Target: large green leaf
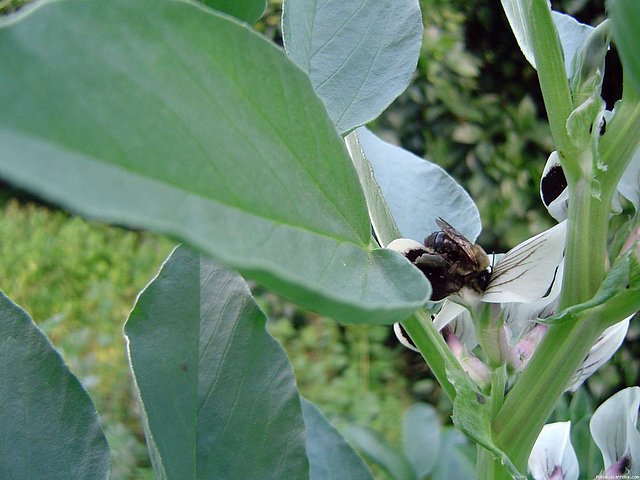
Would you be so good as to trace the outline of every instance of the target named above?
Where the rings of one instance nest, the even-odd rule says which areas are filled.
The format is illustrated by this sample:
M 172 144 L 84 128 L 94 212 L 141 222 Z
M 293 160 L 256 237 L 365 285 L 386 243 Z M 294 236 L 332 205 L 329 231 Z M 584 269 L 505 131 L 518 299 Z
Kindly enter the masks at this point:
M 441 430 L 440 421 L 436 409 L 430 405 L 423 403 L 416 403 L 408 410 L 403 419 L 403 449 L 406 456 L 413 466 L 418 478 L 423 478 L 432 471 L 438 459 L 441 439 Z
M 338 1 L 288 0 L 284 2 L 283 23 L 283 37 L 287 52 L 296 63 L 309 74 L 317 93 L 324 101 L 330 116 L 340 132 L 345 133 L 375 118 L 399 95 L 406 89 L 416 66 L 420 51 L 423 28 L 418 0 L 372 0 Z
M 94 405 L 76 377 L 70 372 L 59 355 L 43 333 L 36 326 L 26 312 L 0 292 L 0 478 L 15 480 L 46 480 L 109 479 L 110 464 L 109 451 Z
M 392 241 L 401 237 L 400 232 L 385 200 L 380 187 L 377 183 L 373 169 L 366 156 L 358 138 L 357 130 L 352 132 L 345 137 L 345 141 L 350 155 L 358 173 L 365 196 L 373 229 L 378 242 L 383 246 L 387 245 Z
M 443 479 L 471 479 L 476 477 L 475 461 L 475 455 L 469 455 L 465 455 L 465 450 L 470 450 L 475 454 L 475 448 L 467 441 L 465 436 L 457 430 L 451 428 L 443 433 L 441 440 L 440 453 L 435 464 L 430 478 L 434 480 Z
M 9 19 L 0 30 L 0 176 L 81 214 L 107 221 L 160 231 L 180 238 L 299 303 L 342 320 L 388 323 L 405 317 L 428 299 L 428 283 L 395 252 L 370 250 L 370 228 L 365 203 L 357 175 L 344 146 L 306 76 L 288 60 L 282 51 L 240 23 L 184 1 L 168 0 L 46 1 L 20 19 Z
M 382 436 L 375 431 L 371 429 L 353 424 L 349 424 L 345 429 L 345 434 L 349 441 L 368 459 L 380 467 L 394 480 L 416 480 L 418 479 L 411 463 L 404 453 L 395 448 L 386 441 Z
M 403 237 L 422 242 L 427 235 L 440 229 L 434 221 L 441 216 L 473 242 L 481 231 L 480 217 L 477 207 L 467 192 L 442 168 L 399 147 L 385 142 L 363 126 L 354 132 L 364 155 L 371 165 L 376 180 L 400 232 Z
M 636 0 L 609 0 L 607 4 L 613 24 L 613 35 L 616 46 L 620 54 L 625 73 L 625 78 L 628 79 L 636 92 L 640 93 L 640 59 L 638 55 L 638 43 L 640 39 L 640 3 Z
M 199 0 L 203 3 L 214 9 L 218 10 L 245 21 L 250 24 L 253 24 L 259 20 L 263 13 L 266 7 L 267 0 Z
M 156 278 L 140 296 L 125 327 L 128 339 L 130 360 L 144 409 L 150 450 L 157 476 L 168 480 L 209 479 L 308 479 L 308 464 L 305 448 L 304 425 L 299 398 L 291 366 L 283 349 L 265 330 L 266 319 L 253 300 L 246 284 L 238 274 L 229 271 L 180 246 L 169 258 Z
M 373 480 L 372 474 L 362 459 L 328 420 L 317 407 L 302 397 L 302 410 L 306 428 L 306 445 L 310 466 L 310 480 Z
M 460 373 L 452 371 L 449 373 L 449 379 L 456 389 L 456 396 L 454 400 L 452 419 L 455 426 L 475 442 L 489 451 L 506 467 L 513 479 L 525 480 L 526 476 L 522 475 L 511 462 L 506 453 L 496 446 L 492 437 L 491 414 L 491 401 L 475 384 L 466 373 Z

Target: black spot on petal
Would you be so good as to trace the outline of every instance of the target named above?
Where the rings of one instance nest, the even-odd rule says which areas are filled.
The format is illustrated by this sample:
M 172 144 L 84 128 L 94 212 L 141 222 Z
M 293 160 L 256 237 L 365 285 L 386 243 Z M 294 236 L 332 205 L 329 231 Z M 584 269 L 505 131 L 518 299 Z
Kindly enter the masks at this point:
M 542 199 L 547 206 L 553 202 L 564 190 L 567 186 L 567 181 L 561 165 L 557 165 L 552 167 L 542 179 L 541 182 L 541 187 Z

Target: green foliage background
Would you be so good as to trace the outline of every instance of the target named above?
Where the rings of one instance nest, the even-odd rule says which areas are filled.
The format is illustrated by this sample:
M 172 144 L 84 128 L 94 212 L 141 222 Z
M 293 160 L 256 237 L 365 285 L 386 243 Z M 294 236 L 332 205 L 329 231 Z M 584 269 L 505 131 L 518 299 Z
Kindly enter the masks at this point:
M 413 84 L 373 126 L 382 136 L 443 166 L 465 186 L 480 208 L 484 229 L 479 241 L 489 251 L 504 251 L 530 235 L 550 226 L 553 222 L 539 200 L 538 185 L 543 165 L 552 146 L 533 70 L 524 61 L 497 4 L 467 0 L 423 0 L 422 5 L 425 30 L 422 54 Z M 93 396 L 103 420 L 114 457 L 113 479 L 152 479 L 125 355 L 122 327 L 137 294 L 153 276 L 174 245 L 168 238 L 91 223 L 36 203 L 4 185 L 0 222 L 0 288 L 33 315 Z M 301 392 L 336 420 L 351 421 L 377 429 L 392 443 L 399 444 L 401 417 L 412 401 L 427 401 L 437 405 L 445 422 L 451 410 L 418 354 L 400 349 L 387 327 L 339 325 L 332 321 L 300 312 L 297 308 L 256 287 L 258 301 L 270 319 L 270 331 L 283 343 L 292 360 Z M 626 346 L 587 385 L 597 403 L 624 384 L 639 383 L 640 342 L 637 322 L 633 322 Z M 569 0 L 553 4 L 587 22 L 595 24 L 604 8 L 601 2 Z M 279 29 L 280 1 L 272 1 L 258 28 L 267 36 L 281 43 Z M 24 4 L 25 0 L 0 0 L 0 13 L 9 13 Z M 615 99 L 616 91 L 605 93 Z

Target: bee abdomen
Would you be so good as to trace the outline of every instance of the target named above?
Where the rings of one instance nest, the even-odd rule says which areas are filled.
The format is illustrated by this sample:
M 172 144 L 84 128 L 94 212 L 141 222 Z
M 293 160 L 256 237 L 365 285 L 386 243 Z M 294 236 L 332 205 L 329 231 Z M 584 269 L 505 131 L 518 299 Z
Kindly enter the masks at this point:
M 453 241 L 442 231 L 437 231 L 432 233 L 424 239 L 424 245 L 429 248 L 436 252 L 441 253 L 446 253 L 457 252 L 461 250 L 459 246 Z

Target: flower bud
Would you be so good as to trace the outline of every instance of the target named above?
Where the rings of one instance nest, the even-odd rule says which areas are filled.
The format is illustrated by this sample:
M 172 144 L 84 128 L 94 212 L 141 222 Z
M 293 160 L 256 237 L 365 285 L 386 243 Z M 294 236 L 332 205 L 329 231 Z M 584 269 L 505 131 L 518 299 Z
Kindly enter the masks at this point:
M 508 359 L 510 366 L 517 372 L 524 370 L 539 344 L 540 344 L 548 328 L 546 325 L 536 323 L 524 334 L 511 350 Z
M 489 367 L 466 348 L 449 327 L 444 327 L 443 334 L 446 341 L 455 357 L 459 360 L 460 364 L 463 369 L 476 384 L 482 389 L 487 388 L 490 384 L 491 379 Z

